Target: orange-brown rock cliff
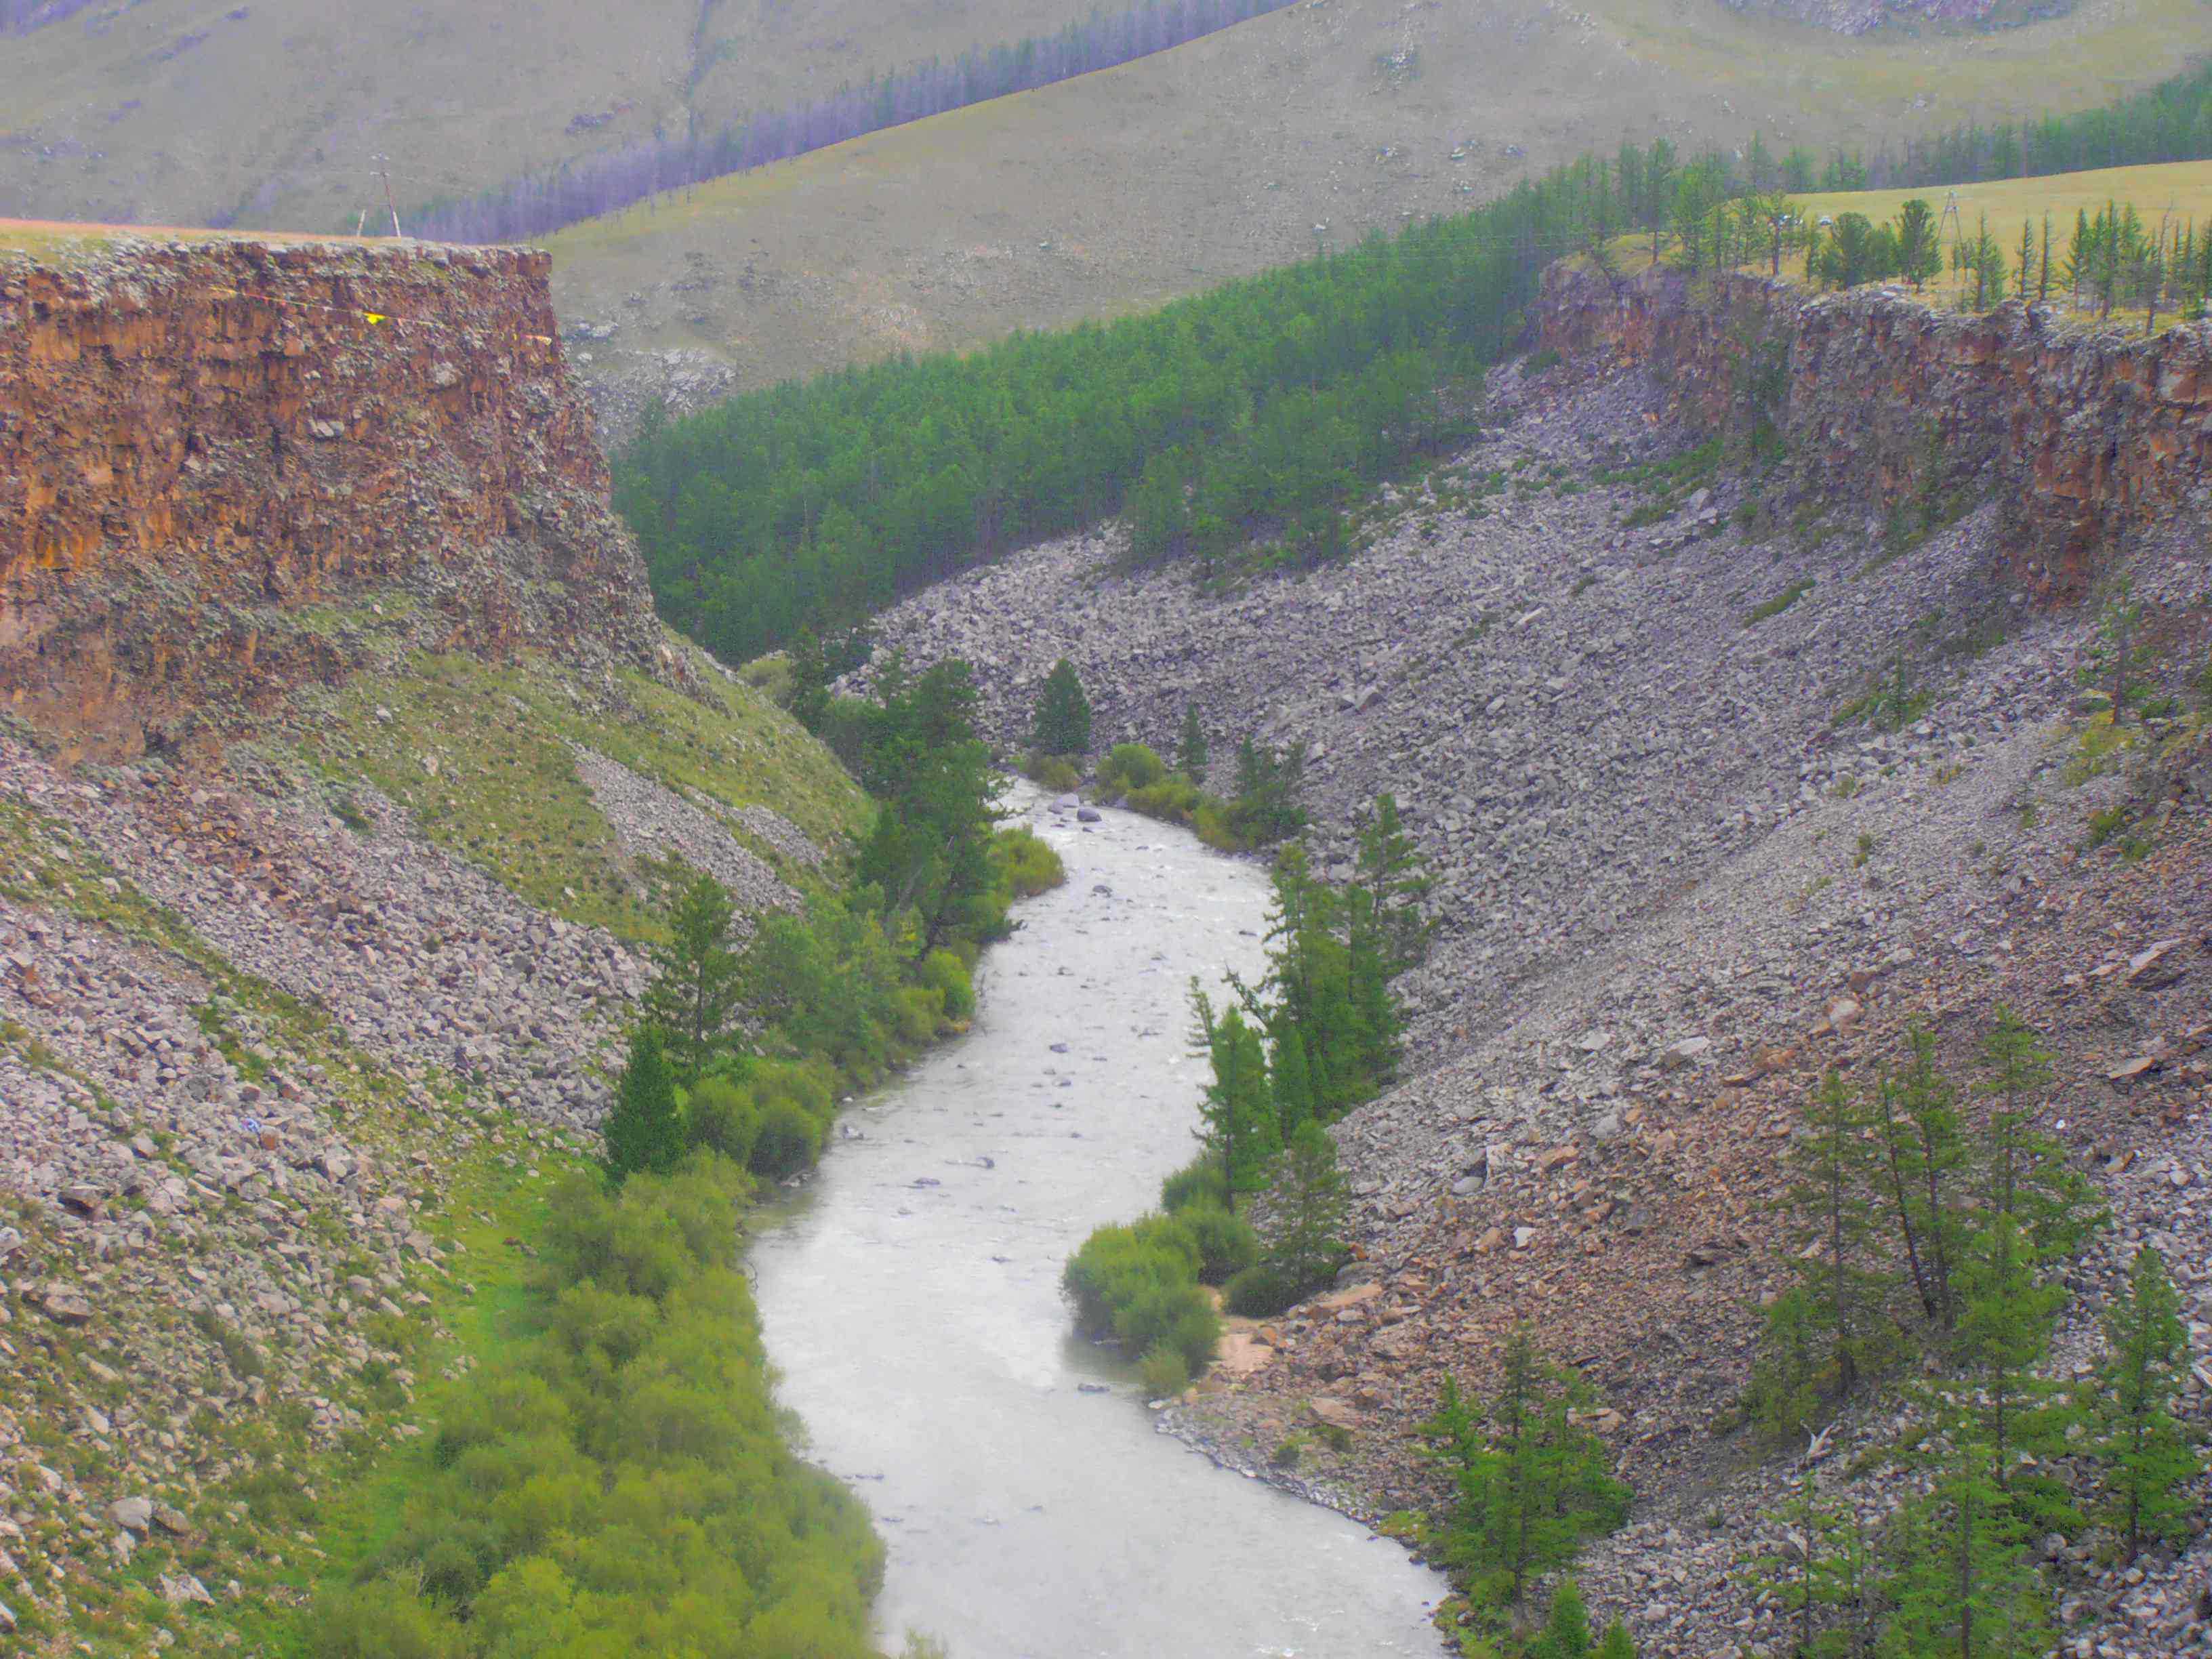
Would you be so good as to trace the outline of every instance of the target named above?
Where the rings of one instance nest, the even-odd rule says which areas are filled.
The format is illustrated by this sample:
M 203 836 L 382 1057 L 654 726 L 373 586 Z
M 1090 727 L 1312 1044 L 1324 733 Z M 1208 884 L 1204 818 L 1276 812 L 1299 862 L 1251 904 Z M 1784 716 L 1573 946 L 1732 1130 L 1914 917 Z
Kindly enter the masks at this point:
M 544 254 L 516 250 L 225 241 L 82 243 L 50 264 L 0 251 L 0 699 L 75 754 L 127 755 L 178 744 L 262 709 L 298 680 L 343 671 L 327 619 L 372 594 L 395 593 L 422 616 L 424 642 L 500 654 L 525 646 L 642 656 L 652 646 L 652 606 L 635 550 L 607 507 L 607 470 L 560 355 Z
M 1542 344 L 1570 356 L 1600 348 L 1653 369 L 1682 415 L 1706 430 L 1744 432 L 1765 422 L 1781 440 L 1783 483 L 1795 494 L 1887 511 L 1917 500 L 1998 498 L 2006 505 L 2008 574 L 2042 598 L 2074 599 L 2087 592 L 2125 538 L 2184 512 L 2203 516 L 2212 477 L 2212 345 L 2203 328 L 2175 328 L 2149 340 L 2066 326 L 2056 312 L 2008 301 L 1984 316 L 1942 313 L 1894 289 L 1821 295 L 1759 276 L 1729 275 L 1692 283 L 1673 270 L 1652 270 L 1616 285 L 1593 270 L 1559 265 L 1547 273 L 1536 322 Z

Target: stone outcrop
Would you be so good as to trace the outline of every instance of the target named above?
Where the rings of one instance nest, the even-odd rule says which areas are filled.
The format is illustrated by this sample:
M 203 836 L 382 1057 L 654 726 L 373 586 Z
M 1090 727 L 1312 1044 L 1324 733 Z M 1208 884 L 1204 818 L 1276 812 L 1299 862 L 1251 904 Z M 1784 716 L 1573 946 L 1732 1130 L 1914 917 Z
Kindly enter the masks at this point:
M 606 505 L 607 469 L 562 359 L 541 252 L 222 241 L 76 243 L 52 264 L 0 252 L 0 695 L 70 752 L 120 757 L 175 747 L 267 704 L 290 684 L 343 672 L 328 621 L 370 593 L 401 588 L 422 613 L 422 642 L 499 654 L 522 646 L 646 654 L 656 639 L 641 562 Z
M 2002 556 L 2008 574 L 2041 599 L 2081 596 L 2129 538 L 2183 513 L 2202 515 L 2212 481 L 2212 341 L 2203 329 L 2176 328 L 2148 340 L 2062 325 L 2058 311 L 2008 301 L 1984 316 L 1939 313 L 1895 288 L 1824 295 L 1757 276 L 1726 276 L 1694 283 L 1662 269 L 1614 285 L 1593 270 L 1558 266 L 1547 275 L 1536 319 L 1542 344 L 1572 357 L 1601 349 L 1652 372 L 1677 415 L 1708 432 L 1771 422 L 1783 441 L 1787 488 L 1830 507 L 1853 498 L 1878 512 L 1949 497 L 1996 498 L 2005 511 Z

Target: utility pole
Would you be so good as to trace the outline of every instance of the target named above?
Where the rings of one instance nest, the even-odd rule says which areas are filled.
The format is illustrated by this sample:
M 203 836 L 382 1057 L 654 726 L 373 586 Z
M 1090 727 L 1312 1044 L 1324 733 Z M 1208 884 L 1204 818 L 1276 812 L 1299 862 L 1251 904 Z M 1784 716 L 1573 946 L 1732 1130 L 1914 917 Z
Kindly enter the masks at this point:
M 392 226 L 392 234 L 394 239 L 400 239 L 403 235 L 392 188 L 388 155 L 379 154 L 371 156 L 370 161 L 374 164 L 374 171 L 381 179 Z

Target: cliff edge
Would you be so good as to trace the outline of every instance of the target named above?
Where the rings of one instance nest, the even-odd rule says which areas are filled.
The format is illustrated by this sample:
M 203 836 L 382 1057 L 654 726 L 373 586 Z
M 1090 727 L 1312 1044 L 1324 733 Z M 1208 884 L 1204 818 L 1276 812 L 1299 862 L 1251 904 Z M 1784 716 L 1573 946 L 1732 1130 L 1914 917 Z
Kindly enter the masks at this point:
M 268 708 L 291 684 L 338 677 L 347 665 L 327 622 L 374 590 L 399 589 L 417 610 L 416 643 L 499 656 L 525 647 L 647 659 L 658 636 L 638 556 L 608 507 L 606 469 L 558 344 L 545 254 L 529 251 L 222 240 L 159 242 L 124 236 L 11 252 L 0 222 L 0 690 L 12 708 L 70 754 L 114 758 L 173 748 Z

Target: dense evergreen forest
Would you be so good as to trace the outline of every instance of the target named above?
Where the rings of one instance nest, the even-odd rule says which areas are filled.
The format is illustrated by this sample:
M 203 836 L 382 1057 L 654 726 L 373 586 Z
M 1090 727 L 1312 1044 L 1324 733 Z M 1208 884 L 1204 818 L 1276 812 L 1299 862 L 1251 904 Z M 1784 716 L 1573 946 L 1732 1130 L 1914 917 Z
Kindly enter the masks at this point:
M 2212 157 L 2212 61 L 2195 70 L 2105 107 L 2030 121 L 1967 124 L 1931 138 L 1906 140 L 1898 155 L 1877 155 L 1865 167 L 1873 187 L 1906 187 L 2022 177 Z
M 729 660 L 780 645 L 806 623 L 850 619 L 991 555 L 1113 515 L 1134 496 L 1145 508 L 1145 552 L 1161 556 L 1240 540 L 1267 526 L 1325 537 L 1337 506 L 1363 483 L 1465 436 L 1470 414 L 1461 388 L 1508 347 L 1538 271 L 1608 219 L 1610 168 L 1584 162 L 1465 216 L 1241 282 L 1136 319 L 1013 337 L 973 356 L 902 359 L 749 395 L 679 422 L 649 422 L 617 466 L 617 504 L 638 532 L 665 614 Z
M 617 504 L 638 532 L 664 613 L 728 660 L 784 644 L 804 626 L 848 623 L 981 559 L 1127 512 L 1139 561 L 1277 544 L 1298 558 L 1326 557 L 1342 545 L 1341 507 L 1364 489 L 1465 439 L 1479 414 L 1479 373 L 1513 346 L 1540 272 L 1549 261 L 1626 230 L 1693 225 L 1718 204 L 1784 190 L 1853 185 L 2016 159 L 2039 170 L 2212 154 L 2212 68 L 2102 110 L 1999 129 L 1967 128 L 1893 161 L 1773 154 L 1756 138 L 1738 155 L 1680 158 L 1666 141 L 1564 167 L 1482 207 L 1220 288 L 1138 318 L 1013 337 L 972 355 L 906 357 L 760 391 L 677 422 L 651 416 L 617 465 Z
M 1280 9 L 1291 0 L 1146 0 L 1120 12 L 1097 11 L 1053 35 L 1025 38 L 1010 46 L 972 47 L 949 63 L 933 59 L 713 131 L 665 134 L 582 157 L 551 170 L 505 180 L 471 198 L 432 203 L 411 215 L 419 235 L 434 240 L 480 242 L 528 240 L 673 190 L 819 149 L 866 134 L 1133 61 Z M 7 6 L 23 0 L 0 0 L 0 17 Z

